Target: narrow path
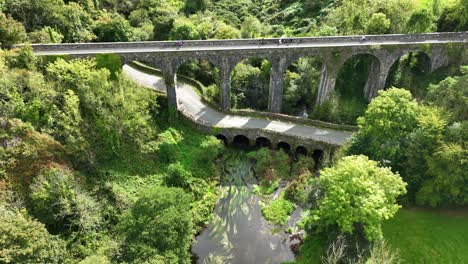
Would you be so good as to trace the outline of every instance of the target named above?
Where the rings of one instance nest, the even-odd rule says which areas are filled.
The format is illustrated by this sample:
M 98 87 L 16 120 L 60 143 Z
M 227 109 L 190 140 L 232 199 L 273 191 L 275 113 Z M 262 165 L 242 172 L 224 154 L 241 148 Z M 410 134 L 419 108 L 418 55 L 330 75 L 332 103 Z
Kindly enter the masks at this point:
M 352 133 L 337 130 L 321 128 L 278 121 L 271 121 L 266 119 L 240 116 L 225 114 L 214 109 L 205 104 L 199 96 L 190 85 L 183 83 L 177 83 L 177 92 L 179 108 L 184 115 L 189 115 L 198 122 L 210 125 L 214 127 L 250 129 L 263 129 L 269 131 L 278 132 L 293 136 L 311 139 L 312 140 L 325 142 L 336 145 L 342 145 L 347 139 L 351 137 Z M 160 77 L 144 73 L 127 65 L 123 67 L 124 74 L 129 78 L 135 81 L 141 85 L 147 87 L 160 91 L 165 92 L 165 87 L 164 80 Z

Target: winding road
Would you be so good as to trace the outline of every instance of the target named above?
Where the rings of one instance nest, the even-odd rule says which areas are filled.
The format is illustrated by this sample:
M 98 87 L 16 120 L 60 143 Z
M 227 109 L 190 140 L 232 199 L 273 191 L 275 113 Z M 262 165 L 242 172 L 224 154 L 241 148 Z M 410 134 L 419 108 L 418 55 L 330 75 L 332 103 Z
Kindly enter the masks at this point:
M 309 126 L 278 121 L 273 121 L 265 119 L 225 114 L 218 111 L 210 107 L 204 103 L 199 95 L 195 92 L 193 87 L 187 84 L 179 82 L 177 85 L 177 94 L 179 109 L 184 115 L 188 115 L 195 121 L 215 127 L 251 129 L 262 129 L 310 139 L 312 140 L 325 142 L 336 145 L 342 145 L 353 133 L 347 132 L 330 129 L 320 128 Z M 160 77 L 142 72 L 125 64 L 123 68 L 125 76 L 143 86 L 157 90 L 165 93 L 166 91 L 164 80 Z

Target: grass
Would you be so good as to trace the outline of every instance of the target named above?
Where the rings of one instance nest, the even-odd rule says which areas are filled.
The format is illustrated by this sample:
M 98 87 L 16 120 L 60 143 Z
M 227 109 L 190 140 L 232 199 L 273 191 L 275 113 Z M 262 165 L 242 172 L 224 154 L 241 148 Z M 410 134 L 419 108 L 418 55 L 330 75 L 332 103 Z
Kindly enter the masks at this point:
M 440 210 L 405 209 L 399 211 L 395 217 L 383 224 L 384 237 L 392 247 L 398 249 L 403 260 L 407 263 L 464 263 L 468 262 L 468 210 L 458 210 L 456 211 Z
M 424 209 L 402 209 L 394 217 L 383 224 L 384 237 L 391 248 L 398 251 L 403 263 L 468 263 L 468 209 L 451 210 L 439 209 L 428 210 Z M 313 235 L 306 237 L 299 256 L 294 263 L 309 264 L 321 263 L 321 255 L 324 254 L 326 246 L 323 240 Z

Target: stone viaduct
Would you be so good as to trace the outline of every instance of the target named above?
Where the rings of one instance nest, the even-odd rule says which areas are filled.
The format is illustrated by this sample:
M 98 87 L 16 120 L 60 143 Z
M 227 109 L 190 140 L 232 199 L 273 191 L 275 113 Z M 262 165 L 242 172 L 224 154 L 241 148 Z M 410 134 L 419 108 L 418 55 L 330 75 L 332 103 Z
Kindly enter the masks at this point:
M 59 55 L 64 54 L 76 57 L 89 56 L 105 53 L 119 54 L 124 62 L 138 61 L 150 64 L 162 70 L 167 87 L 168 100 L 170 105 L 177 107 L 176 80 L 176 73 L 179 66 L 190 60 L 206 60 L 218 68 L 220 72 L 221 100 L 221 110 L 230 111 L 230 97 L 231 73 L 234 67 L 242 60 L 255 57 L 268 60 L 271 64 L 270 84 L 269 89 L 268 108 L 269 112 L 281 112 L 284 74 L 289 65 L 301 57 L 318 57 L 322 63 L 321 79 L 316 100 L 318 104 L 325 102 L 333 89 L 340 69 L 349 58 L 363 53 L 373 57 L 369 76 L 364 89 L 364 94 L 367 100 L 371 100 L 384 86 L 391 67 L 401 56 L 413 52 L 424 52 L 430 60 L 430 72 L 449 64 L 448 50 L 456 43 L 466 49 L 468 38 L 468 32 L 458 32 L 454 33 L 446 33 L 378 35 L 371 35 L 362 40 L 362 36 L 317 37 L 307 38 L 293 38 L 291 44 L 284 40 L 280 43 L 279 39 L 265 39 L 263 45 L 256 39 L 232 40 L 185 41 L 183 48 L 178 48 L 174 41 L 158 42 L 100 43 L 68 44 L 45 44 L 33 45 L 34 52 L 38 55 Z
M 363 92 L 367 100 L 374 98 L 379 90 L 384 88 L 391 66 L 403 55 L 415 52 L 425 52 L 430 63 L 430 72 L 449 64 L 455 49 L 463 53 L 456 53 L 466 64 L 466 58 L 468 43 L 468 32 L 457 32 L 447 33 L 376 35 L 365 36 L 365 40 L 360 36 L 294 38 L 290 41 L 277 39 L 264 39 L 261 44 L 259 39 L 225 40 L 185 41 L 183 47 L 178 47 L 175 41 L 155 42 L 57 44 L 44 44 L 32 45 L 34 53 L 39 56 L 56 55 L 66 55 L 72 57 L 89 57 L 101 54 L 116 54 L 120 56 L 123 63 L 138 61 L 148 64 L 160 69 L 165 85 L 169 106 L 178 109 L 178 102 L 176 85 L 177 81 L 176 74 L 178 67 L 189 60 L 206 60 L 218 68 L 220 73 L 221 105 L 222 112 L 229 112 L 230 106 L 231 73 L 235 66 L 244 59 L 261 58 L 268 60 L 271 65 L 268 106 L 269 112 L 280 113 L 282 104 L 284 75 L 289 65 L 302 57 L 317 57 L 322 63 L 321 79 L 316 100 L 317 104 L 325 102 L 334 88 L 339 71 L 346 61 L 354 56 L 364 54 L 370 56 L 372 60 L 369 76 Z M 312 151 L 332 150 L 342 143 L 330 144 L 324 140 L 305 139 L 294 135 L 263 130 L 249 130 L 236 127 L 224 128 L 218 133 L 213 131 L 217 126 L 197 122 L 201 129 L 213 134 L 228 143 L 233 142 L 266 145 L 303 152 Z M 334 134 L 329 129 L 328 134 Z

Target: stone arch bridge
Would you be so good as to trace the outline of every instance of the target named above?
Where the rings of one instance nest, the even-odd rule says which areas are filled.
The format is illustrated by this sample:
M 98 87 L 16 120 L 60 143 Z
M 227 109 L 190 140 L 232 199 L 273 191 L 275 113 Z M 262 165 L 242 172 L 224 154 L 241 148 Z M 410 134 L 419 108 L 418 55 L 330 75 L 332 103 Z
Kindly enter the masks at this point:
M 270 77 L 270 85 L 268 103 L 268 111 L 273 112 L 281 112 L 284 74 L 289 65 L 301 57 L 318 57 L 322 63 L 322 72 L 316 102 L 320 103 L 324 102 L 334 88 L 339 71 L 346 61 L 355 55 L 366 54 L 373 58 L 369 76 L 363 92 L 367 100 L 371 100 L 384 86 L 391 67 L 401 56 L 413 52 L 425 52 L 430 60 L 430 72 L 449 64 L 448 52 L 453 43 L 458 43 L 466 47 L 468 40 L 468 32 L 457 32 L 455 33 L 403 34 L 389 35 L 370 35 L 363 41 L 361 36 L 318 37 L 308 38 L 293 38 L 291 43 L 284 41 L 281 45 L 279 39 L 265 39 L 263 45 L 256 39 L 234 40 L 185 41 L 184 46 L 180 49 L 174 41 L 158 42 L 95 43 L 71 44 L 45 44 L 32 45 L 36 55 L 69 55 L 74 57 L 91 56 L 108 53 L 120 55 L 124 62 L 139 61 L 150 64 L 162 70 L 167 87 L 168 100 L 170 105 L 177 107 L 176 74 L 178 67 L 185 62 L 191 60 L 207 60 L 220 70 L 221 96 L 221 110 L 230 111 L 230 79 L 233 68 L 244 59 L 255 58 L 262 58 L 268 60 L 272 66 Z
M 414 52 L 424 52 L 430 60 L 430 72 L 450 64 L 450 54 L 454 47 L 464 50 L 462 60 L 466 61 L 466 52 L 468 45 L 468 32 L 458 32 L 454 33 L 446 33 L 379 35 L 366 36 L 364 41 L 361 36 L 351 36 L 296 38 L 281 43 L 280 39 L 265 39 L 262 44 L 256 39 L 227 40 L 185 41 L 183 48 L 178 47 L 174 41 L 150 42 L 102 43 L 62 44 L 42 44 L 32 45 L 34 53 L 39 56 L 56 55 L 67 55 L 71 57 L 90 57 L 99 54 L 118 54 L 124 63 L 139 61 L 153 66 L 161 70 L 169 105 L 180 110 L 178 94 L 184 90 L 176 89 L 177 83 L 176 73 L 179 66 L 190 60 L 207 60 L 219 69 L 221 92 L 221 110 L 227 113 L 230 109 L 230 97 L 231 73 L 236 64 L 245 59 L 254 58 L 267 59 L 271 64 L 270 83 L 268 101 L 268 111 L 277 113 L 281 111 L 283 91 L 284 74 L 289 65 L 301 57 L 318 57 L 322 63 L 321 79 L 316 100 L 318 104 L 325 102 L 334 88 L 339 71 L 346 61 L 356 55 L 366 54 L 372 57 L 370 73 L 363 92 L 367 100 L 371 100 L 384 86 L 391 67 L 401 56 Z M 287 148 L 286 142 L 291 150 L 309 151 L 315 149 L 323 149 L 341 145 L 351 133 L 337 135 L 338 131 L 326 130 L 326 133 L 333 134 L 332 138 L 317 137 L 298 137 L 298 134 L 307 134 L 308 129 L 298 126 L 295 134 L 289 130 L 280 132 L 256 127 L 232 126 L 224 126 L 218 135 L 227 141 L 234 142 L 237 136 L 244 135 L 252 145 L 260 138 L 266 138 L 272 146 Z M 202 129 L 213 131 L 217 124 L 198 122 Z M 315 128 L 313 133 L 324 134 Z M 190 106 L 190 101 L 184 106 Z M 340 140 L 333 139 L 337 136 Z

